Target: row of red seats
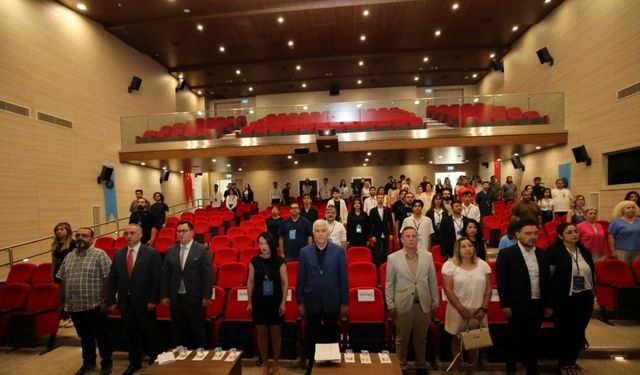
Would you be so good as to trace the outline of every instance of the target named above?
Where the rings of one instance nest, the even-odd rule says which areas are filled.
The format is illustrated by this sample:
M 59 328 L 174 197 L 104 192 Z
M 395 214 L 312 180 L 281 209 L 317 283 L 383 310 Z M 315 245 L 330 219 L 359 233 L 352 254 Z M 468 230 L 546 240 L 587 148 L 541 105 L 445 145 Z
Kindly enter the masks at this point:
M 510 125 L 547 124 L 550 122 L 549 116 L 542 116 L 536 111 L 523 111 L 518 107 L 512 107 L 488 105 L 481 103 L 477 103 L 471 104 L 467 103 L 462 105 L 431 105 L 427 107 L 427 117 L 445 123 L 451 127 Z
M 135 143 L 145 143 L 154 142 L 211 139 L 220 138 L 222 135 L 230 133 L 246 125 L 246 116 L 241 116 L 235 117 L 230 115 L 229 117 L 207 118 L 198 118 L 193 122 L 178 122 L 171 125 L 164 125 L 158 130 L 148 130 L 144 132 L 142 136 L 136 136 Z
M 328 131 L 335 130 L 336 133 L 361 132 L 367 132 L 393 130 L 425 129 L 426 127 L 421 118 L 415 117 L 410 118 L 390 120 L 366 121 L 330 122 L 323 122 L 299 124 L 280 124 L 276 123 L 270 124 L 266 122 L 259 122 L 251 123 L 240 130 L 240 137 L 257 137 L 287 135 L 296 135 L 315 134 L 322 131 Z

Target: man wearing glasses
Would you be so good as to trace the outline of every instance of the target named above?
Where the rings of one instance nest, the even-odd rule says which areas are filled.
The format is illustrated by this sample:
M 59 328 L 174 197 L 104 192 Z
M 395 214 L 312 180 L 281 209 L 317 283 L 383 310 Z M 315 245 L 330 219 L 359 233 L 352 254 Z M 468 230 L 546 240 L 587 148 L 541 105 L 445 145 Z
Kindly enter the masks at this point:
M 291 210 L 290 217 L 283 221 L 278 231 L 279 241 L 279 245 L 284 253 L 284 257 L 286 261 L 297 261 L 300 254 L 300 249 L 312 243 L 312 231 L 310 221 L 300 215 L 300 208 L 298 203 L 292 203 L 290 207 Z
M 80 375 L 91 372 L 96 366 L 96 340 L 101 359 L 101 375 L 110 375 L 112 368 L 112 344 L 106 329 L 107 325 L 107 287 L 111 261 L 105 252 L 92 246 L 94 233 L 91 228 L 79 228 L 75 235 L 77 248 L 65 258 L 56 276 L 62 280 L 60 286 L 60 301 L 61 309 L 65 307 L 70 312 L 77 333 L 81 340 L 82 349 L 83 365 L 75 374 Z
M 162 285 L 161 289 L 162 303 L 170 307 L 173 335 L 176 344 L 194 348 L 204 348 L 206 344 L 205 311 L 211 300 L 213 283 L 212 259 L 208 248 L 202 244 L 193 240 L 194 232 L 193 224 L 187 221 L 181 221 L 177 227 L 177 237 L 179 242 L 168 249 L 162 274 Z

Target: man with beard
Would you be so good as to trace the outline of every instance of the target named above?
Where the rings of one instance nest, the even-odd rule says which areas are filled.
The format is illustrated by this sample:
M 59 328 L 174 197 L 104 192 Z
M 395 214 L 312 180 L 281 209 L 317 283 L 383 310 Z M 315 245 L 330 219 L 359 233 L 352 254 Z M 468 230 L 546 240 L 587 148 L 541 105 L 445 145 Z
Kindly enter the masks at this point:
M 452 210 L 452 192 L 450 188 L 446 187 L 445 187 L 442 192 L 443 201 L 442 203 L 444 207 L 445 207 L 449 214 L 451 214 Z
M 148 208 L 147 202 L 145 198 L 138 198 L 137 203 L 137 210 L 131 213 L 129 221 L 129 224 L 135 224 L 139 225 L 142 229 L 142 235 L 141 242 L 146 245 L 152 245 L 157 233 L 157 230 L 154 225 L 154 220 L 153 216 Z
M 410 192 L 407 192 L 401 205 L 398 206 L 395 212 L 395 234 L 399 234 L 400 229 L 404 219 L 412 215 L 413 211 L 412 206 L 413 206 L 414 194 Z

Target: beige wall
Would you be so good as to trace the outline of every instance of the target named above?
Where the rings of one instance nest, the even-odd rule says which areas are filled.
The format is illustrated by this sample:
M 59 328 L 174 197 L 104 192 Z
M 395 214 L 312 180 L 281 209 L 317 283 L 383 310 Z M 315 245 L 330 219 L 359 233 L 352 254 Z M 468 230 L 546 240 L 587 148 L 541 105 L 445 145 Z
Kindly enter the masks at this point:
M 52 227 L 59 221 L 69 221 L 74 227 L 91 224 L 91 205 L 100 205 L 104 216 L 103 188 L 95 182 L 102 164 L 115 165 L 119 212 L 121 217 L 127 216 L 134 189 L 141 188 L 149 195 L 155 191 L 165 191 L 169 205 L 183 200 L 182 180 L 175 175 L 165 184 L 159 185 L 160 171 L 117 163 L 120 146 L 120 116 L 195 110 L 204 104 L 192 94 L 183 93 L 176 98 L 175 89 L 176 82 L 164 68 L 145 55 L 134 50 L 103 30 L 102 26 L 52 1 L 4 0 L 0 9 L 0 99 L 31 108 L 31 119 L 0 111 L 0 234 L 0 246 L 51 234 Z M 35 111 L 41 111 L 73 121 L 73 130 L 35 121 Z M 140 91 L 129 94 L 127 88 L 133 74 L 143 79 Z
M 624 195 L 629 188 L 608 188 L 604 186 L 603 153 L 640 146 L 640 94 L 617 102 L 615 98 L 616 91 L 640 80 L 640 2 L 633 0 L 610 1 L 602 0 L 568 0 L 563 3 L 547 18 L 527 32 L 514 46 L 504 60 L 505 73 L 492 72 L 479 85 L 479 94 L 508 93 L 565 92 L 565 125 L 569 133 L 568 147 L 560 147 L 521 157 L 527 171 L 514 174 L 509 161 L 503 164 L 503 175 L 513 174 L 517 182 L 531 183 L 534 176 L 539 175 L 552 184 L 558 173 L 558 164 L 571 162 L 571 179 L 574 193 L 586 194 L 600 191 L 600 204 L 603 218 L 608 219 L 612 208 Z M 594 163 L 590 167 L 575 163 L 570 149 L 584 143 Z M 553 66 L 539 64 L 535 51 L 546 46 L 556 61 Z M 630 186 L 639 189 L 640 184 Z

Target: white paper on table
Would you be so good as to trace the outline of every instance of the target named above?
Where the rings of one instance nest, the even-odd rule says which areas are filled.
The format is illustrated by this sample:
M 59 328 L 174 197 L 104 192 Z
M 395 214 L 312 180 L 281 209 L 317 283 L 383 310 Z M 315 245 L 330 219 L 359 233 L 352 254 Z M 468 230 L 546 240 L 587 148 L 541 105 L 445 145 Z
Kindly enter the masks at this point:
M 292 302 L 292 290 L 290 289 L 288 289 L 287 294 L 286 301 L 290 302 L 291 300 Z
M 180 355 L 175 359 L 180 360 L 185 360 L 192 352 L 192 350 L 187 350 L 189 351 L 181 352 L 180 351 Z
M 375 300 L 375 296 L 374 289 L 359 289 L 358 292 L 358 297 L 357 295 L 358 302 L 374 302 Z
M 196 354 L 194 358 L 193 357 L 193 361 L 200 361 L 204 360 L 204 358 L 208 355 L 209 351 L 204 351 L 202 352 L 196 352 Z
M 239 354 L 239 352 L 235 351 L 229 351 L 229 354 L 224 361 L 231 362 L 235 360 Z
M 371 359 L 369 353 L 363 354 L 364 353 L 360 353 L 360 360 L 361 364 L 371 364 Z
M 317 343 L 315 353 L 315 358 L 314 356 L 315 361 L 336 361 L 341 362 L 341 355 L 338 343 L 327 343 L 329 344 L 321 343 Z
M 237 301 L 248 301 L 248 297 L 247 290 L 245 289 L 240 289 L 238 290 L 237 291 Z
M 492 289 L 492 293 L 490 301 L 495 302 L 499 302 L 500 300 L 499 296 L 498 291 L 497 289 Z
M 344 359 L 345 363 L 355 363 L 355 356 L 353 352 L 349 353 L 344 352 Z
M 216 361 L 222 360 L 224 356 L 226 353 L 226 351 L 222 350 L 221 351 L 217 351 L 215 352 L 213 357 L 212 360 L 218 360 Z
M 175 362 L 176 359 L 173 353 L 174 352 L 163 352 L 157 356 L 156 363 L 157 361 L 159 365 L 164 365 Z
M 391 359 L 390 358 L 389 353 L 378 353 L 379 358 L 381 363 L 387 364 L 391 363 Z

